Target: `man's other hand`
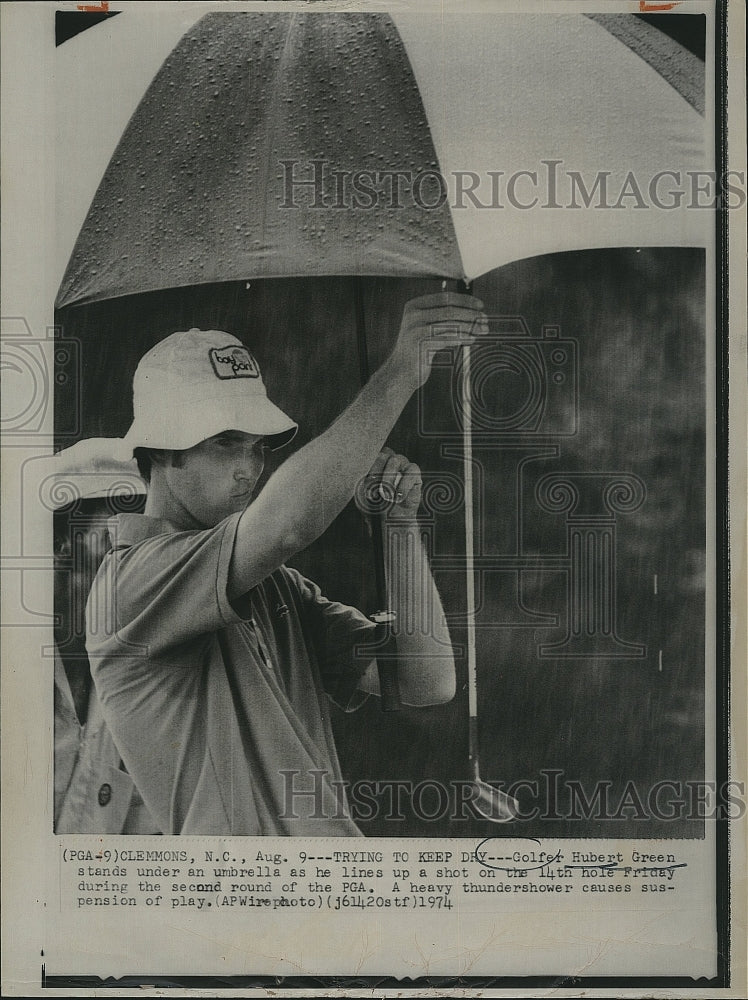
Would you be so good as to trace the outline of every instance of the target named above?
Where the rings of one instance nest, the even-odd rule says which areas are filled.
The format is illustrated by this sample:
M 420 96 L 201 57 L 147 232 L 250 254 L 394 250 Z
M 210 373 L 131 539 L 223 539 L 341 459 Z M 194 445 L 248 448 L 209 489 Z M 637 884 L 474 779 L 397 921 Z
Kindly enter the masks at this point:
M 388 519 L 408 521 L 415 521 L 421 500 L 422 490 L 422 476 L 420 467 L 403 455 L 395 453 L 392 449 L 386 447 L 381 450 L 368 474 L 363 478 L 356 492 L 356 503 L 360 510 L 367 515 L 384 514 Z

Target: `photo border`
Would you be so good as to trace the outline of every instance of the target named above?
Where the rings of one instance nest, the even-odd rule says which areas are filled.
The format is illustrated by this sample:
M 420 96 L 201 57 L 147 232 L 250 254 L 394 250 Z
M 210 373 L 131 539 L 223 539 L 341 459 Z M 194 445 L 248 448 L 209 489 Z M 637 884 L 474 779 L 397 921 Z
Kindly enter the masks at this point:
M 456 989 L 467 991 L 491 989 L 553 989 L 567 991 L 594 988 L 705 990 L 729 989 L 733 984 L 732 970 L 731 907 L 737 900 L 731 886 L 730 821 L 717 818 L 715 847 L 716 875 L 717 974 L 711 979 L 670 976 L 595 977 L 569 976 L 417 977 L 410 981 L 378 976 L 356 977 L 330 976 L 209 976 L 171 977 L 142 974 L 115 979 L 86 976 L 47 975 L 43 958 L 40 962 L 40 984 L 43 990 L 78 989 L 106 990 L 139 989 L 147 984 L 162 989 L 210 990 L 212 994 L 248 989 L 273 991 L 274 995 L 310 995 L 311 990 L 326 996 L 337 990 L 394 990 L 399 995 L 414 995 L 414 991 Z M 730 616 L 733 606 L 730 548 L 732 530 L 730 498 L 731 474 L 730 434 L 734 431 L 730 415 L 730 362 L 733 345 L 730 334 L 730 274 L 729 270 L 730 224 L 728 208 L 715 212 L 716 262 L 716 308 L 715 433 L 716 624 L 715 645 L 716 684 L 715 775 L 717 788 L 722 790 L 732 774 L 731 706 L 733 698 L 731 671 L 731 644 L 734 637 Z M 728 168 L 728 31 L 727 0 L 714 0 L 714 78 L 715 171 L 721 176 Z M 732 516 L 739 517 L 743 512 L 734 510 Z M 720 794 L 716 805 L 725 804 Z

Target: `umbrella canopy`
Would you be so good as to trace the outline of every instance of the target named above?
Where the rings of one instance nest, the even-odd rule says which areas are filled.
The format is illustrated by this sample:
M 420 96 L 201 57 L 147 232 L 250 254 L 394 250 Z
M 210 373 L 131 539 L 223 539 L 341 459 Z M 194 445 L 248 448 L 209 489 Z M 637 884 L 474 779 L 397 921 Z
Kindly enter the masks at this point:
M 704 167 L 704 122 L 700 112 L 699 61 L 656 30 L 627 16 L 538 15 L 306 14 L 221 12 L 208 14 L 190 27 L 167 57 L 136 109 L 97 189 L 60 286 L 57 307 L 157 289 L 257 277 L 353 275 L 475 277 L 515 259 L 562 250 L 620 245 L 704 245 L 705 217 L 682 203 L 665 209 L 666 194 L 652 182 L 666 170 L 671 184 Z M 74 236 L 62 231 L 59 248 L 66 261 Z M 158 62 L 156 49 L 145 60 L 146 70 Z M 170 45 L 176 33 L 174 24 L 163 34 Z M 565 207 L 577 206 L 571 226 Z M 141 85 L 130 83 L 130 101 Z

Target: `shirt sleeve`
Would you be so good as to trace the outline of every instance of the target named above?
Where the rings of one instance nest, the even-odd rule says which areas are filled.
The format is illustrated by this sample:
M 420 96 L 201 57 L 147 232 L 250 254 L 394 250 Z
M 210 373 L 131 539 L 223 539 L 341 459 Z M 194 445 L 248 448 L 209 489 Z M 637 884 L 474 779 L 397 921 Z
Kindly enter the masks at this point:
M 361 707 L 370 694 L 358 688 L 361 678 L 376 655 L 374 644 L 378 627 L 358 609 L 326 598 L 322 593 L 318 585 L 293 569 L 287 568 L 300 594 L 305 620 L 319 665 L 323 686 L 330 698 L 344 711 L 351 712 Z
M 201 531 L 163 533 L 121 549 L 114 549 L 107 557 L 93 585 L 87 612 L 87 642 L 89 653 L 98 651 L 116 636 L 116 643 L 123 647 L 147 649 L 149 656 L 160 655 L 169 648 L 242 621 L 241 602 L 234 608 L 227 595 L 228 575 L 240 513 L 236 513 L 213 528 Z

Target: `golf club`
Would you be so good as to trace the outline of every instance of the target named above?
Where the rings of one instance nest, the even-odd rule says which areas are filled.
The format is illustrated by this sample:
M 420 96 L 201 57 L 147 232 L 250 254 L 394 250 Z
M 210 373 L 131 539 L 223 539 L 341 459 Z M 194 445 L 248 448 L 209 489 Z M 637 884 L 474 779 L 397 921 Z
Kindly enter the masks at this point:
M 479 757 L 477 688 L 477 672 L 475 630 L 474 530 L 473 491 L 472 429 L 471 362 L 471 345 L 462 347 L 462 377 L 461 388 L 463 427 L 463 459 L 464 479 L 466 578 L 466 611 L 468 674 L 469 732 L 469 756 L 473 784 L 476 794 L 473 803 L 480 816 L 495 822 L 505 822 L 518 818 L 519 804 L 516 799 L 481 779 Z

